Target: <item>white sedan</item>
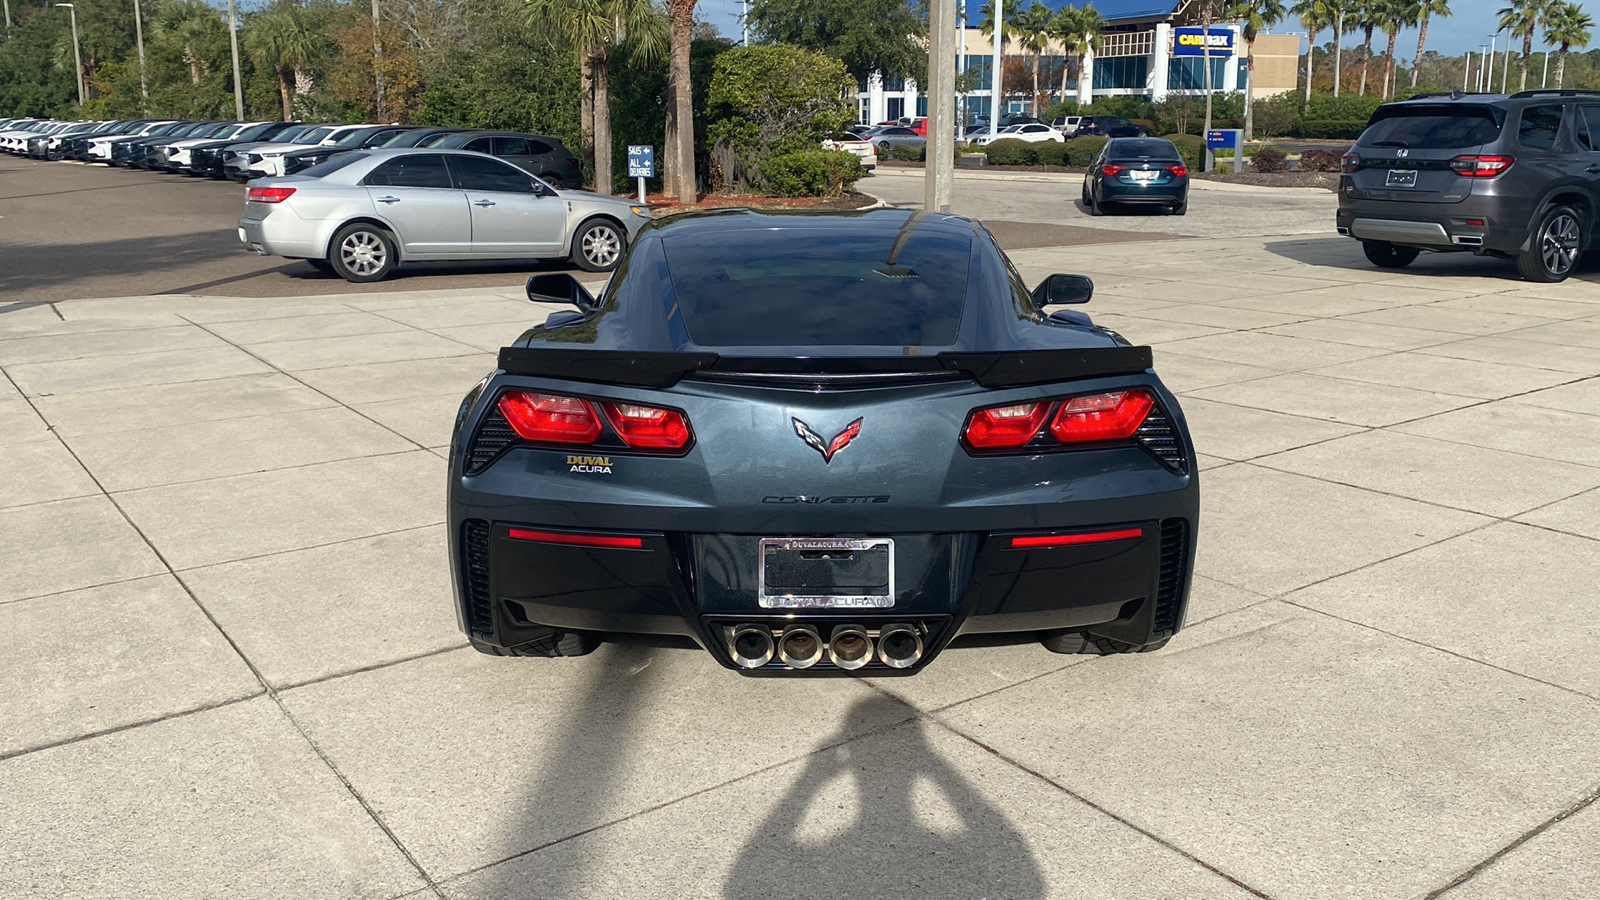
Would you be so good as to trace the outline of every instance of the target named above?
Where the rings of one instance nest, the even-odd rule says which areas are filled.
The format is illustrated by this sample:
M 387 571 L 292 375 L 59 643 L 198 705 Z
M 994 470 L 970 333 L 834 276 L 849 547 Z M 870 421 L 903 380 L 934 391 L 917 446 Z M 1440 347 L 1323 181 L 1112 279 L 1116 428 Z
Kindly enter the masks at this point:
M 870 140 L 848 133 L 834 134 L 820 143 L 824 150 L 840 150 L 852 153 L 859 158 L 863 167 L 869 170 L 875 169 L 878 159 L 876 150 Z
M 1031 142 L 1063 142 L 1067 139 L 1061 132 L 1050 126 L 1039 123 L 1031 123 L 1010 126 L 1001 130 L 996 136 L 986 131 L 969 136 L 969 143 L 976 145 L 985 145 L 993 140 L 1013 139 Z

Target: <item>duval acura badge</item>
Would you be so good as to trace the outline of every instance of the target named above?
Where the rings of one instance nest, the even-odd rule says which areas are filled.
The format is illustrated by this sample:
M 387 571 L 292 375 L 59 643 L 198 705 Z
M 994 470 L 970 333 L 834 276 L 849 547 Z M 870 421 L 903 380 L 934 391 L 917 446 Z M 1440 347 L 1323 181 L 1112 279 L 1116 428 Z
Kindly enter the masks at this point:
M 571 304 L 500 351 L 497 369 L 465 398 L 451 446 L 448 516 L 458 620 L 475 648 L 498 656 L 577 656 L 616 634 L 689 636 L 725 668 L 757 676 L 916 674 L 961 635 L 1003 633 L 1062 654 L 1158 650 L 1184 625 L 1199 504 L 1193 447 L 1177 401 L 1153 371 L 1150 348 L 1132 346 L 1066 305 L 1089 301 L 1093 286 L 1080 275 L 1051 275 L 1029 294 L 986 229 L 972 220 L 883 209 L 830 215 L 722 211 L 670 217 L 643 227 L 599 301 L 566 273 L 539 274 L 528 281 L 530 300 Z M 575 478 L 572 466 L 610 468 L 615 475 Z M 871 447 L 848 449 L 865 432 Z

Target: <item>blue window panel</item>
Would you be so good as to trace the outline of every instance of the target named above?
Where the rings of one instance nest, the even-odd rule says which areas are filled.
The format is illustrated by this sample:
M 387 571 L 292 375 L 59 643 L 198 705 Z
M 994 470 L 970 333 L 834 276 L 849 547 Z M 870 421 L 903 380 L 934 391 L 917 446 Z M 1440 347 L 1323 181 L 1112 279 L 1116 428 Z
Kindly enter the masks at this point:
M 1170 60 L 1168 88 L 1172 90 L 1197 91 L 1205 91 L 1205 60 L 1201 58 L 1183 58 L 1175 57 Z M 1221 91 L 1227 59 L 1224 57 L 1211 59 L 1213 89 Z
M 1148 81 L 1149 61 L 1148 57 L 1112 57 L 1095 60 L 1093 68 L 1093 85 L 1095 89 L 1144 89 Z

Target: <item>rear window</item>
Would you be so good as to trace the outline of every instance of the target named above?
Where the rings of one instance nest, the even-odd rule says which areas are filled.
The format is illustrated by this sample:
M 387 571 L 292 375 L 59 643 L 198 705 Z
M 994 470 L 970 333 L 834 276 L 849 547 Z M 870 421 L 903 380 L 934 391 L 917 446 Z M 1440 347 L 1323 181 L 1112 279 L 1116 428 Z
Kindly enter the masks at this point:
M 313 177 L 322 177 L 337 171 L 351 164 L 367 157 L 368 154 L 357 152 L 347 152 L 336 155 L 305 169 L 298 174 Z
M 967 234 L 916 231 L 897 244 L 896 234 L 798 228 L 740 232 L 737 236 L 721 231 L 680 234 L 663 239 L 675 299 L 693 343 L 708 347 L 761 346 L 834 346 L 863 345 L 893 347 L 949 346 L 956 338 L 965 305 L 971 238 Z
M 1149 140 L 1119 140 L 1113 141 L 1108 151 L 1108 158 L 1119 160 L 1128 159 L 1182 160 L 1180 155 L 1173 144 L 1165 140 L 1151 139 Z
M 1358 146 L 1432 150 L 1443 150 L 1473 148 L 1494 141 L 1499 135 L 1504 119 L 1504 110 L 1481 106 L 1433 107 L 1423 106 L 1379 109 L 1358 142 Z

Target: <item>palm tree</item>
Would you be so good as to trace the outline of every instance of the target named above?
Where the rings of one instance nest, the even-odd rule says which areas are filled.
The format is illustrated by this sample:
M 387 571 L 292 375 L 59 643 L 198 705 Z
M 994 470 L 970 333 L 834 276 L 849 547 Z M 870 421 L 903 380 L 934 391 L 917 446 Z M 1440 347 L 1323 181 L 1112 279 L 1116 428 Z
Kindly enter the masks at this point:
M 308 25 L 302 7 L 285 5 L 254 15 L 245 34 L 245 42 L 252 57 L 258 65 L 275 71 L 279 80 L 283 120 L 293 120 L 291 97 L 298 70 L 310 66 L 325 50 L 327 40 Z
M 1448 18 L 1451 14 L 1447 0 L 1412 0 L 1419 28 L 1419 35 L 1416 56 L 1413 62 L 1411 84 L 1413 88 L 1418 85 L 1421 61 L 1423 57 L 1430 18 L 1435 15 Z
M 1347 33 L 1346 20 L 1346 14 L 1349 8 L 1351 0 L 1327 0 L 1327 5 L 1332 21 L 1333 29 L 1335 33 L 1334 46 L 1334 75 L 1333 96 L 1340 96 L 1342 80 L 1342 38 Z
M 1253 140 L 1253 102 L 1254 84 L 1253 45 L 1256 37 L 1262 29 L 1274 25 L 1287 14 L 1282 0 L 1236 0 L 1225 9 L 1225 16 L 1240 22 L 1242 26 L 1242 35 L 1246 48 L 1246 62 L 1251 80 L 1247 82 L 1244 100 L 1244 140 Z
M 204 68 L 201 50 L 203 45 L 226 35 L 226 28 L 219 14 L 203 0 L 174 0 L 160 8 L 151 23 L 153 41 L 174 47 L 190 71 L 192 85 L 198 85 Z
M 695 142 L 692 97 L 692 82 L 690 65 L 696 0 L 667 0 L 670 41 L 670 58 L 668 72 L 668 87 L 669 99 L 667 122 L 668 133 L 675 142 L 675 146 L 667 148 L 671 165 L 669 169 L 676 181 L 676 193 L 680 202 L 691 204 L 698 200 L 694 155 Z
M 1034 0 L 1029 7 L 1016 9 L 1008 24 L 1023 48 L 1033 53 L 1033 85 L 1031 109 L 1034 116 L 1038 115 L 1039 80 L 1042 52 L 1048 46 L 1051 35 L 1050 27 L 1054 12 L 1038 0 Z
M 1521 79 L 1519 90 L 1526 90 L 1528 72 L 1534 34 L 1539 23 L 1559 0 L 1511 0 L 1511 5 L 1498 10 L 1498 25 L 1512 36 L 1522 36 L 1523 47 L 1519 60 L 1519 68 Z
M 590 75 L 589 87 L 593 113 L 595 192 L 610 194 L 613 178 L 613 154 L 609 108 L 609 67 L 614 54 L 623 48 L 641 62 L 650 63 L 663 57 L 668 43 L 666 23 L 660 9 L 650 0 L 530 0 L 525 11 L 529 24 L 560 35 L 566 44 L 574 48 Z
M 1383 10 L 1384 0 L 1357 0 L 1352 6 L 1351 13 L 1355 18 L 1354 27 L 1364 34 L 1363 51 L 1361 66 L 1361 79 L 1358 94 L 1364 96 L 1366 92 L 1371 54 L 1371 48 L 1374 32 L 1383 23 Z
M 1331 24 L 1328 4 L 1323 0 L 1298 0 L 1289 11 L 1298 17 L 1301 24 L 1308 31 L 1308 51 L 1306 57 L 1306 79 L 1304 95 L 1308 103 L 1310 99 L 1314 69 L 1314 57 L 1316 46 L 1316 37 L 1321 30 Z
M 1051 20 L 1050 31 L 1062 45 L 1068 55 L 1076 58 L 1079 75 L 1081 80 L 1085 53 L 1099 49 L 1105 21 L 1099 12 L 1088 2 L 1079 7 L 1063 6 Z M 1064 65 L 1062 73 L 1062 93 L 1066 94 L 1068 69 Z
M 1398 88 L 1394 81 L 1395 65 L 1395 47 L 1399 30 L 1417 24 L 1417 18 L 1419 14 L 1409 0 L 1380 0 L 1378 12 L 1379 24 L 1387 36 L 1386 63 L 1383 88 L 1383 97 L 1388 100 L 1392 88 Z
M 1556 68 L 1556 88 L 1561 90 L 1564 74 L 1564 65 L 1570 48 L 1575 46 L 1581 48 L 1589 43 L 1594 22 L 1581 3 L 1568 2 L 1554 4 L 1546 13 L 1544 21 L 1545 28 L 1544 41 L 1558 46 L 1558 62 Z

